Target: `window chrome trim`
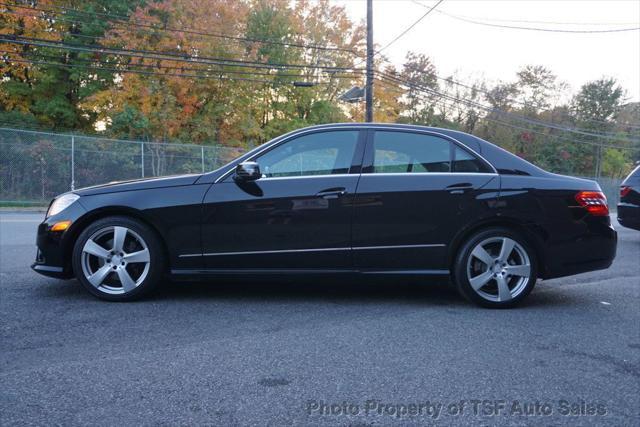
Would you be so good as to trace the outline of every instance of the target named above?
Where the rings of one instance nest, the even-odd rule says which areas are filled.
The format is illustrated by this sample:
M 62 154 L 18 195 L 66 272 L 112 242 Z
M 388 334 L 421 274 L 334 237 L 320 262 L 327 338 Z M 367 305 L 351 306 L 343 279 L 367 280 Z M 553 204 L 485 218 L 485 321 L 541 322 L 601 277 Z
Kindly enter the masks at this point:
M 374 173 L 362 173 L 361 176 L 396 176 L 401 175 L 414 176 L 418 175 L 445 176 L 463 176 L 472 175 L 470 176 L 481 175 L 498 176 L 498 173 L 488 172 L 401 172 L 395 173 L 391 172 L 379 173 L 372 172 Z M 356 177 L 360 174 L 350 174 L 322 174 L 314 175 L 292 176 L 270 177 L 263 177 L 256 181 L 284 180 L 291 179 L 305 179 L 320 178 L 343 177 L 341 178 L 350 177 Z
M 298 249 L 278 250 L 252 251 L 226 252 L 220 252 L 196 254 L 184 254 L 177 256 L 180 258 L 194 257 L 211 256 L 221 256 L 244 255 L 272 254 L 285 253 L 323 252 L 356 250 L 397 249 L 418 248 L 441 247 L 446 247 L 446 244 L 417 244 L 415 245 L 398 245 L 376 246 L 343 247 L 335 248 Z
M 427 129 L 410 129 L 400 126 L 384 125 L 386 126 L 374 125 L 369 125 L 364 124 L 351 127 L 342 126 L 336 126 L 307 129 L 303 129 L 298 132 L 294 131 L 283 135 L 280 140 L 277 140 L 258 151 L 244 161 L 254 159 L 262 153 L 288 141 L 296 137 L 303 136 L 307 134 L 326 131 L 345 130 L 355 130 L 359 131 L 370 130 L 384 130 L 403 131 L 409 133 L 419 133 L 436 136 L 440 137 L 460 146 L 463 149 L 471 152 L 478 157 L 493 169 L 495 175 L 499 175 L 497 169 L 486 159 L 479 153 L 453 137 L 439 132 Z M 237 162 L 213 182 L 216 184 L 227 178 L 235 169 Z M 361 175 L 372 175 L 372 173 L 362 174 Z M 457 172 L 450 172 L 447 174 L 454 174 Z M 482 173 L 486 175 L 491 173 Z
M 296 179 L 322 178 L 337 177 L 357 177 L 357 174 L 350 174 L 322 174 L 314 175 L 292 176 L 270 177 L 263 177 L 258 180 L 260 181 L 273 180 Z
M 488 172 L 400 172 L 396 173 L 390 172 L 378 173 L 372 172 L 370 173 L 363 173 L 362 176 L 388 176 L 407 175 L 411 176 L 420 175 L 428 175 L 451 176 L 464 176 L 469 175 L 473 176 L 478 175 L 483 175 L 498 176 L 498 173 Z

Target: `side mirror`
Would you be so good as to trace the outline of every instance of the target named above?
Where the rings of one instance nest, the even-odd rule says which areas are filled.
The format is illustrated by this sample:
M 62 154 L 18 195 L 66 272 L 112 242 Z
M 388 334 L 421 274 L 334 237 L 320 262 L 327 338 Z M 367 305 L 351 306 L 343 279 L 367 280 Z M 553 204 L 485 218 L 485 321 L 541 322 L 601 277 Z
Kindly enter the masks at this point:
M 250 161 L 246 161 L 237 165 L 235 171 L 236 179 L 243 181 L 254 181 L 262 177 L 259 165 L 257 162 Z

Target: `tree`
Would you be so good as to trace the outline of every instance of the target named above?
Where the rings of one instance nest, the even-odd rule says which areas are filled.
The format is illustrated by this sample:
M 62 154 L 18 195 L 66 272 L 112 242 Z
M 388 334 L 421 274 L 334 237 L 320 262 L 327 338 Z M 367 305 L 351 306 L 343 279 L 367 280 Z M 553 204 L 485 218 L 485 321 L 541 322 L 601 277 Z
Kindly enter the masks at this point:
M 584 126 L 594 126 L 599 122 L 603 125 L 598 129 L 611 129 L 610 123 L 601 123 L 602 122 L 610 122 L 615 119 L 621 108 L 624 97 L 624 92 L 615 79 L 611 78 L 604 78 L 587 83 L 581 87 L 577 95 L 574 97 L 573 102 L 577 120 Z
M 6 59 L 15 59 L 21 62 L 2 63 L 0 70 L 8 79 L 0 84 L 0 109 L 6 111 L 16 111 L 35 117 L 39 123 L 54 129 L 68 129 L 91 130 L 96 116 L 90 111 L 84 110 L 81 105 L 84 99 L 112 84 L 114 75 L 111 71 L 86 69 L 94 58 L 90 52 L 68 51 L 40 46 L 7 44 Z M 110 19 L 98 13 L 127 15 L 141 0 L 128 1 L 118 0 L 63 1 L 44 0 L 37 3 L 37 7 L 47 12 L 26 13 L 25 9 L 9 6 L 5 6 L 11 13 L 1 15 L 0 33 L 63 42 L 83 46 L 89 46 L 102 36 L 112 23 Z M 67 9 L 55 9 L 61 6 Z
M 566 86 L 558 82 L 557 77 L 550 69 L 540 65 L 527 65 L 520 70 L 517 74 L 518 80 L 516 84 L 519 96 L 521 96 L 525 105 L 524 110 L 527 113 L 534 114 L 549 108 L 559 92 Z
M 576 122 L 579 127 L 591 133 L 611 134 L 614 129 L 613 120 L 620 111 L 624 97 L 624 91 L 613 78 L 602 78 L 583 85 L 573 99 L 572 102 L 576 117 Z M 598 145 L 596 149 L 596 158 L 594 176 L 599 177 L 603 170 L 603 154 L 607 164 L 606 168 L 609 172 L 625 170 L 624 163 L 631 164 L 631 159 L 621 152 L 612 152 L 608 150 L 603 150 L 602 144 L 606 142 L 624 146 L 625 142 L 623 138 L 618 142 L 587 135 L 584 139 Z

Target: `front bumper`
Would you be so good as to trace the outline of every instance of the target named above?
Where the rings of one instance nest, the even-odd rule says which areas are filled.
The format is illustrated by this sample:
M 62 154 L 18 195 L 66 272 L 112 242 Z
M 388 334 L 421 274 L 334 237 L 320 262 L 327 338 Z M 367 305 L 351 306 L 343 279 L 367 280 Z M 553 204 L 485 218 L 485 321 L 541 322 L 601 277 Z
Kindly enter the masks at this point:
M 36 242 L 37 250 L 35 262 L 30 266 L 33 270 L 40 274 L 50 277 L 65 279 L 72 277 L 72 273 L 70 257 L 66 256 L 63 241 L 63 236 L 66 232 L 54 232 L 50 231 L 50 225 L 45 221 L 38 226 Z
M 43 264 L 39 264 L 35 261 L 31 266 L 32 269 L 38 273 L 46 276 L 61 279 L 68 279 L 72 277 L 72 272 L 65 272 L 63 267 L 49 266 Z
M 78 229 L 78 220 L 86 212 L 82 206 L 76 202 L 56 216 L 46 218 L 38 227 L 36 241 L 37 250 L 35 262 L 30 266 L 33 270 L 40 274 L 50 277 L 65 279 L 73 277 L 71 261 L 71 257 L 73 246 Z M 71 227 L 64 231 L 51 231 L 51 227 L 58 222 L 66 220 L 72 221 Z

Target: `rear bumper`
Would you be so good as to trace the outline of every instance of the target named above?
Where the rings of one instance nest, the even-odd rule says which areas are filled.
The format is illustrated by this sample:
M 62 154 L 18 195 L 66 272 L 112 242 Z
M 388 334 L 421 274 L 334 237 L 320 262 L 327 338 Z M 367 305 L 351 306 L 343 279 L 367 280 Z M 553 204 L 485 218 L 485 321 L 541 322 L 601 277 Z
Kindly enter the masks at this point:
M 626 203 L 621 203 L 617 205 L 617 217 L 618 221 L 622 226 L 636 230 L 640 230 L 640 206 Z
M 615 259 L 617 248 L 617 233 L 606 218 L 606 223 L 593 221 L 589 224 L 584 232 L 562 242 L 557 242 L 551 247 L 547 247 L 545 251 L 545 268 L 541 278 L 549 279 L 609 268 Z

